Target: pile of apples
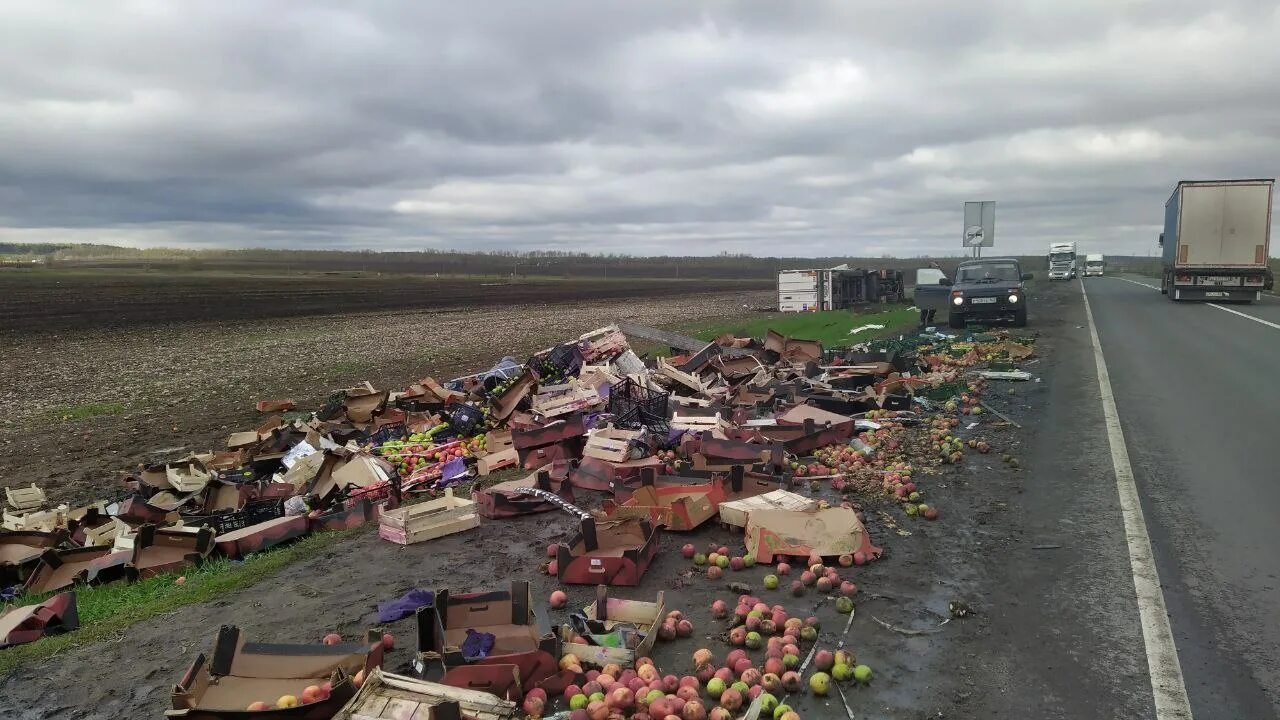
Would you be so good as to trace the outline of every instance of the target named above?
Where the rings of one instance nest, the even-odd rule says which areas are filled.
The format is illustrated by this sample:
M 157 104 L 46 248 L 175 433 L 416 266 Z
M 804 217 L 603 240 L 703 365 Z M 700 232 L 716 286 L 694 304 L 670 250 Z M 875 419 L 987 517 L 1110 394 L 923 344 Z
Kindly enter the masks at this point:
M 761 682 L 764 675 L 750 666 L 749 659 L 734 657 L 728 658 L 740 663 L 745 660 L 744 670 L 737 674 L 727 667 L 714 668 L 710 651 L 704 649 L 695 652 L 695 674 L 678 677 L 673 674 L 663 675 L 648 657 L 638 659 L 634 670 L 621 668 L 615 664 L 606 665 L 601 671 L 589 671 L 583 686 L 571 685 L 563 692 L 570 711 L 570 720 L 612 720 L 618 718 L 637 720 L 733 720 L 737 713 L 758 696 L 768 695 L 761 700 L 762 717 L 777 720 L 800 720 L 800 716 L 788 707 L 779 703 L 776 695 L 766 692 Z M 545 702 L 530 702 L 527 695 L 524 710 L 533 718 L 539 718 L 545 710 Z
M 299 696 L 288 694 L 284 695 L 277 699 L 274 705 L 263 701 L 256 701 L 247 706 L 247 711 L 263 711 L 267 710 L 291 708 L 326 700 L 331 696 L 332 682 L 326 682 L 320 685 L 311 685 L 304 688 Z
M 740 556 L 731 556 L 727 547 L 711 543 L 706 554 L 700 553 L 693 544 L 687 544 L 683 546 L 682 553 L 685 558 L 691 560 L 695 566 L 701 567 L 706 566 L 706 576 L 713 581 L 721 578 L 725 569 L 739 571 L 754 567 L 756 563 L 755 556 L 750 553 Z

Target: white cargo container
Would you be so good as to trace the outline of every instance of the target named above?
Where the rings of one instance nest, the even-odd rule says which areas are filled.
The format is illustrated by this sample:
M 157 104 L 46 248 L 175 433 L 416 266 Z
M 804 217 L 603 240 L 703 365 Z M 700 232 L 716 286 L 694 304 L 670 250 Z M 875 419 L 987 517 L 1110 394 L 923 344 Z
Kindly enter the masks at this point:
M 831 287 L 831 270 L 816 269 L 783 271 L 778 274 L 778 307 L 781 312 L 813 312 L 832 308 Z
M 1269 179 L 1215 181 L 1182 181 L 1176 186 L 1165 207 L 1164 231 L 1160 236 L 1163 253 L 1162 291 L 1174 300 L 1209 299 L 1249 302 L 1257 298 L 1267 281 L 1273 180 Z

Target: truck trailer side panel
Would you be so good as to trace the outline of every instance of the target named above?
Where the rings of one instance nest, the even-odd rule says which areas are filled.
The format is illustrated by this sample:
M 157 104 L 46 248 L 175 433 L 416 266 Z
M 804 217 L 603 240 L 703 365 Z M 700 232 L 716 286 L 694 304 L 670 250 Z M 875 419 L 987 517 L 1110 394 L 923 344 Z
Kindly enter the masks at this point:
M 1262 185 L 1207 186 L 1189 185 L 1183 188 L 1175 264 L 1180 268 L 1203 267 L 1245 267 L 1264 264 L 1271 196 L 1270 187 Z
M 1161 288 L 1176 300 L 1218 299 L 1248 301 L 1256 298 L 1265 281 L 1269 248 L 1273 180 L 1238 180 L 1230 181 L 1180 182 L 1166 203 L 1163 239 L 1164 276 Z

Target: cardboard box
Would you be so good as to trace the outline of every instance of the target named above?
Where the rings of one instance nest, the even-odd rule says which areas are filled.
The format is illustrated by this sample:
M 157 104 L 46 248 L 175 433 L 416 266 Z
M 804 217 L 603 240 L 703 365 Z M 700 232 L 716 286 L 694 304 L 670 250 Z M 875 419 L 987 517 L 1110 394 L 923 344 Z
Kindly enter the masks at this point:
M 201 528 L 194 533 L 168 529 L 157 529 L 154 525 L 146 524 L 139 529 L 133 543 L 132 556 L 126 568 L 126 573 L 131 581 L 177 571 L 200 562 L 212 552 L 214 533 L 210 528 Z
M 455 497 L 452 488 L 446 488 L 444 497 L 396 509 L 383 511 L 379 520 L 379 535 L 384 539 L 403 545 L 418 543 L 479 527 L 481 517 L 477 514 L 478 504 L 469 499 Z
M 519 461 L 518 452 L 513 448 L 507 448 L 494 453 L 490 453 L 477 459 L 476 468 L 478 476 L 487 476 L 498 470 L 516 465 Z
M 262 643 L 246 643 L 239 629 L 233 626 L 222 626 L 210 655 L 199 654 L 173 689 L 171 696 L 172 709 L 166 711 L 166 717 L 188 720 L 283 720 L 287 718 L 329 718 L 354 696 L 355 689 L 351 679 L 360 670 L 370 673 L 382 664 L 382 645 L 380 641 L 366 644 L 344 643 L 335 645 Z M 299 697 L 306 686 L 322 684 L 327 681 L 332 683 L 332 692 L 328 699 L 290 709 L 249 712 L 244 708 L 257 699 L 274 705 L 275 699 L 287 694 Z
M 573 654 L 581 660 L 584 666 L 602 667 L 613 662 L 622 667 L 634 667 L 637 658 L 651 655 L 657 636 L 656 628 L 664 619 L 666 614 L 664 592 L 658 591 L 654 602 L 649 602 L 608 597 L 607 585 L 597 585 L 596 600 L 584 609 L 584 616 L 590 620 L 601 620 L 607 629 L 612 629 L 615 624 L 624 623 L 633 625 L 644 634 L 643 640 L 633 648 L 621 647 L 606 647 L 589 644 L 570 642 L 575 634 L 568 625 L 561 626 L 562 654 Z
M 563 501 L 571 504 L 575 502 L 572 482 L 569 478 L 572 463 L 554 463 L 540 469 L 531 476 L 493 485 L 473 492 L 472 498 L 478 505 L 480 514 L 487 518 L 497 518 L 559 510 L 560 506 L 540 496 L 519 492 L 525 488 L 533 488 L 553 493 Z
M 832 507 L 809 512 L 783 509 L 761 509 L 748 512 L 745 529 L 747 551 L 755 554 L 758 562 L 771 564 L 776 555 L 808 558 L 814 552 L 825 558 L 862 552 L 870 559 L 878 558 L 882 551 L 871 544 L 868 533 L 852 508 Z
M 68 534 L 64 531 L 45 532 L 37 531 L 0 531 L 0 588 L 24 582 L 44 551 L 55 548 L 68 539 Z
M 501 699 L 489 693 L 466 689 L 384 672 L 376 668 L 369 673 L 356 695 L 333 716 L 334 720 L 492 720 L 517 720 L 523 716 L 515 702 Z
M 230 558 L 235 559 L 279 545 L 307 534 L 308 523 L 305 515 L 279 517 L 215 536 L 215 545 L 219 552 Z
M 728 501 L 720 504 L 719 515 L 721 522 L 734 527 L 745 528 L 749 514 L 753 511 L 759 510 L 780 509 L 807 512 L 817 511 L 820 501 L 782 489 L 778 489 L 767 493 L 748 498 Z
M 522 687 L 531 687 L 558 672 L 559 645 L 555 634 L 542 632 L 537 626 L 528 581 L 512 581 L 509 590 L 466 593 L 454 593 L 446 589 L 437 591 L 432 603 L 419 609 L 416 614 L 419 659 L 425 656 L 440 658 L 447 670 L 442 680 L 444 684 L 481 690 L 509 699 L 522 697 Z M 463 657 L 462 648 L 468 630 L 493 635 L 495 643 L 489 655 L 480 659 Z
M 503 421 L 512 415 L 518 406 L 531 392 L 536 384 L 536 379 L 532 372 L 527 369 L 522 372 L 515 382 L 494 399 L 492 405 L 493 416 Z
M 646 520 L 627 519 L 615 521 L 598 522 L 593 518 L 583 518 L 579 524 L 579 531 L 566 543 L 559 544 L 557 550 L 557 567 L 559 581 L 570 584 L 598 584 L 632 586 L 637 585 L 657 554 L 660 530 Z
M 384 408 L 389 397 L 389 391 L 376 391 L 368 381 L 361 384 L 345 390 L 346 396 L 344 407 L 347 419 L 357 426 L 366 425 L 372 422 L 375 415 L 379 414 Z
M 75 630 L 79 627 L 75 592 L 64 592 L 49 598 L 38 604 L 11 608 L 6 610 L 0 610 L 0 649 L 15 645 L 32 642 L 46 635 Z
M 616 488 L 622 484 L 633 483 L 638 484 L 641 471 L 647 468 L 656 469 L 662 467 L 662 462 L 655 457 L 651 456 L 635 460 L 617 463 L 590 457 L 584 457 L 571 472 L 571 478 L 575 487 L 601 492 L 614 493 Z
M 131 553 L 105 547 L 86 547 L 63 550 L 50 549 L 45 551 L 24 585 L 24 590 L 29 593 L 45 593 L 66 589 L 78 584 L 103 583 L 123 578 L 125 574 L 125 566 L 131 557 Z

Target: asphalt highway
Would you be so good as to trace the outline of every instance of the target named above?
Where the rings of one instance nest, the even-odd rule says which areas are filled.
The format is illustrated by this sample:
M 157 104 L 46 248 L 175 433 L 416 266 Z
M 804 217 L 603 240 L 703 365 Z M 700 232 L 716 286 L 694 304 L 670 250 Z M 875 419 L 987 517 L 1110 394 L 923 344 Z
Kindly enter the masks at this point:
M 1250 305 L 1175 303 L 1159 293 L 1151 279 L 1104 277 L 1084 280 L 1145 517 L 1190 705 L 1196 719 L 1277 718 L 1280 714 L 1280 432 L 1280 300 L 1268 296 Z

